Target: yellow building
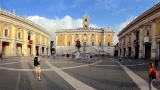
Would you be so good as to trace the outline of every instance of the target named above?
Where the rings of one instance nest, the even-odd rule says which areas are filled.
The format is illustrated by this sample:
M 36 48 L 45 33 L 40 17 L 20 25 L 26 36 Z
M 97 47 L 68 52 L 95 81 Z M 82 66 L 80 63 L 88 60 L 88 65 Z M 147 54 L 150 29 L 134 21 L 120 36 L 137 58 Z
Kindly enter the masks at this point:
M 72 53 L 78 50 L 75 47 L 76 42 L 75 41 L 79 39 L 81 43 L 82 48 L 80 49 L 81 53 L 95 53 L 97 54 L 104 50 L 104 51 L 107 55 L 107 53 L 113 54 L 113 52 L 111 52 L 113 46 L 114 32 L 114 31 L 109 28 L 95 28 L 89 27 L 89 17 L 88 15 L 84 15 L 83 18 L 83 22 L 82 27 L 75 29 L 62 29 L 57 31 L 56 34 L 56 53 L 60 54 L 64 53 L 65 55 L 68 51 L 68 53 Z
M 140 58 L 146 58 L 156 60 L 154 59 L 160 58 L 160 3 L 156 4 L 151 8 L 145 12 L 144 12 L 139 16 L 136 18 L 131 22 L 124 28 L 120 31 L 118 35 L 119 39 L 119 47 L 118 45 L 119 51 L 118 50 L 119 54 L 120 55 L 132 57 Z
M 5 10 L 3 10 L 0 8 L 0 43 L 0 49 L 3 55 L 6 56 L 19 56 L 23 55 L 25 56 L 36 55 L 36 53 L 43 54 L 51 53 L 50 52 L 50 42 L 51 34 L 43 28 L 35 23 L 25 18 L 19 16 L 14 13 L 14 12 L 12 13 Z M 32 41 L 32 44 L 28 42 L 30 41 L 28 40 Z

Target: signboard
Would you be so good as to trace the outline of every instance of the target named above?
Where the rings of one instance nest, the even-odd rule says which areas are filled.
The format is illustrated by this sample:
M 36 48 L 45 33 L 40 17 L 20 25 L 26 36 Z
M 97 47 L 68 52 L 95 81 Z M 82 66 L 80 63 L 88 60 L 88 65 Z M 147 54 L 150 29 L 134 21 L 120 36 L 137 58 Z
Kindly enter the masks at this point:
M 144 42 L 149 42 L 149 37 L 144 37 Z
M 32 44 L 33 43 L 32 40 L 29 40 L 29 44 Z
M 138 44 L 138 41 L 136 40 L 134 40 L 134 44 Z

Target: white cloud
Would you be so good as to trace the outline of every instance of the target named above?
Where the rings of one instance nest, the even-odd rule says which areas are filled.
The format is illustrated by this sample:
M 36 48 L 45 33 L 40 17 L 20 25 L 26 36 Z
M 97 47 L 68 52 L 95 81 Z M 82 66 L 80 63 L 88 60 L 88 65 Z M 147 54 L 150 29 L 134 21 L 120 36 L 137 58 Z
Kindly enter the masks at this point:
M 56 16 L 55 17 L 54 19 L 48 19 L 44 17 L 36 16 L 29 16 L 26 18 L 34 22 L 43 27 L 47 30 L 52 34 L 51 40 L 55 40 L 54 41 L 56 40 L 55 33 L 57 30 L 62 29 L 73 29 L 77 28 L 82 27 L 82 19 L 78 18 L 79 19 L 73 19 L 69 16 L 67 15 L 62 18 L 61 19 Z M 90 27 L 98 27 L 98 26 L 94 24 L 90 24 Z
M 127 25 L 134 19 L 138 16 L 134 16 L 136 17 L 131 17 L 127 19 L 126 20 L 126 21 L 121 23 L 115 27 L 115 33 L 114 37 L 115 41 L 114 39 L 114 43 L 115 45 L 118 41 L 118 35 L 117 37 L 118 33 L 123 29 L 121 28 L 125 28 L 126 26 Z

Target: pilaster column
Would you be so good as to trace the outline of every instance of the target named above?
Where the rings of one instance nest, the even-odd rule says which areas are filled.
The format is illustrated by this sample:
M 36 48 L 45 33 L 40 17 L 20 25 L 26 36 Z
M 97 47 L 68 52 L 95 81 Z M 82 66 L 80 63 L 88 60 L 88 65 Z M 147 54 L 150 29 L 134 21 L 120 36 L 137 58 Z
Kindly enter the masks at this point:
M 131 51 L 132 52 L 131 55 L 133 59 L 135 56 L 135 49 L 134 44 L 135 36 L 133 32 L 132 35 L 132 41 L 131 39 L 132 43 L 132 44 L 131 48 L 132 46 Z
M 143 27 L 141 25 L 140 30 L 140 42 L 139 55 L 140 60 L 143 56 L 143 45 L 142 41 L 143 37 L 143 28 L 142 30 Z
M 156 49 L 157 45 L 156 47 L 156 29 L 157 31 L 156 24 L 156 19 L 154 19 L 153 22 L 153 31 L 152 40 L 151 53 L 151 59 L 154 60 L 157 58 L 156 55 L 157 50 Z
M 56 47 L 58 44 L 58 36 L 56 34 Z M 35 36 L 35 38 L 36 38 L 36 37 Z
M 2 22 L 1 20 L 0 23 L 0 33 L 1 31 L 0 36 L 1 38 L 2 28 L 1 30 Z
M 104 37 L 103 42 L 103 46 L 105 46 L 106 37 L 105 39 L 106 35 L 105 33 L 104 35 L 103 39 Z M 111 44 L 112 44 L 111 40 L 110 43 Z M 111 34 L 110 35 L 111 37 Z
M 16 34 L 17 36 L 16 32 L 15 28 L 16 30 L 15 25 L 12 24 L 12 28 L 11 26 L 12 30 L 12 39 L 13 39 L 11 44 L 10 42 L 11 46 L 11 56 L 16 56 L 17 51 L 15 39 L 16 39 Z M 22 53 L 23 53 L 23 52 L 22 51 Z
M 67 34 L 65 34 L 65 46 L 67 46 Z M 49 49 L 48 48 L 48 50 L 49 50 Z
M 70 34 L 72 35 L 72 42 L 71 46 L 75 45 L 74 44 L 75 38 L 74 39 L 74 34 Z

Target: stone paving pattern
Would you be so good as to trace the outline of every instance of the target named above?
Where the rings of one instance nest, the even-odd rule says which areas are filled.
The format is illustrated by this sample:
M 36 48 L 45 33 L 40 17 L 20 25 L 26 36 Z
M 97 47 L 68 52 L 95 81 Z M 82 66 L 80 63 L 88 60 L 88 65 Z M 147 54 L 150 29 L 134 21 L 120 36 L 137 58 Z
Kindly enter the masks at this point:
M 51 71 L 42 71 L 42 81 L 39 81 L 35 78 L 34 71 L 19 71 L 5 70 L 1 68 L 2 67 L 12 68 L 19 69 L 33 69 L 33 58 L 35 57 L 22 57 L 24 58 L 17 57 L 13 57 L 15 58 L 5 58 L 2 60 L 0 60 L 0 85 L 0 90 L 76 90 L 72 86 L 53 70 Z M 136 84 L 124 70 L 115 62 L 113 61 L 118 61 L 118 59 L 116 58 L 106 58 L 101 62 L 94 65 L 90 65 L 82 67 L 66 69 L 64 70 L 63 71 L 80 81 L 98 90 L 140 90 L 138 86 Z M 44 69 L 52 69 L 44 62 L 47 60 L 53 65 L 59 68 L 66 67 L 72 67 L 77 66 L 84 65 L 88 64 L 87 60 L 82 59 L 80 60 L 72 60 L 70 57 L 70 62 L 65 61 L 66 57 L 64 57 L 60 56 L 55 58 L 54 60 L 52 56 L 49 60 L 45 57 L 40 59 L 44 60 L 43 61 L 40 68 Z M 147 74 L 148 70 L 148 64 L 147 64 L 149 61 L 125 59 L 124 65 L 135 73 L 142 78 L 145 78 Z M 92 63 L 94 63 L 100 61 L 101 57 L 93 57 L 92 59 Z M 153 84 L 155 88 L 160 89 L 160 82 L 153 83 Z M 156 67 L 157 70 L 160 75 L 160 67 Z M 103 66 L 95 66 L 97 65 L 105 65 Z M 126 66 L 128 65 L 135 65 L 133 66 Z M 143 65 L 138 65 L 136 64 L 141 64 Z M 6 63 L 10 63 L 11 64 L 6 64 Z M 146 63 L 144 64 L 141 63 Z

